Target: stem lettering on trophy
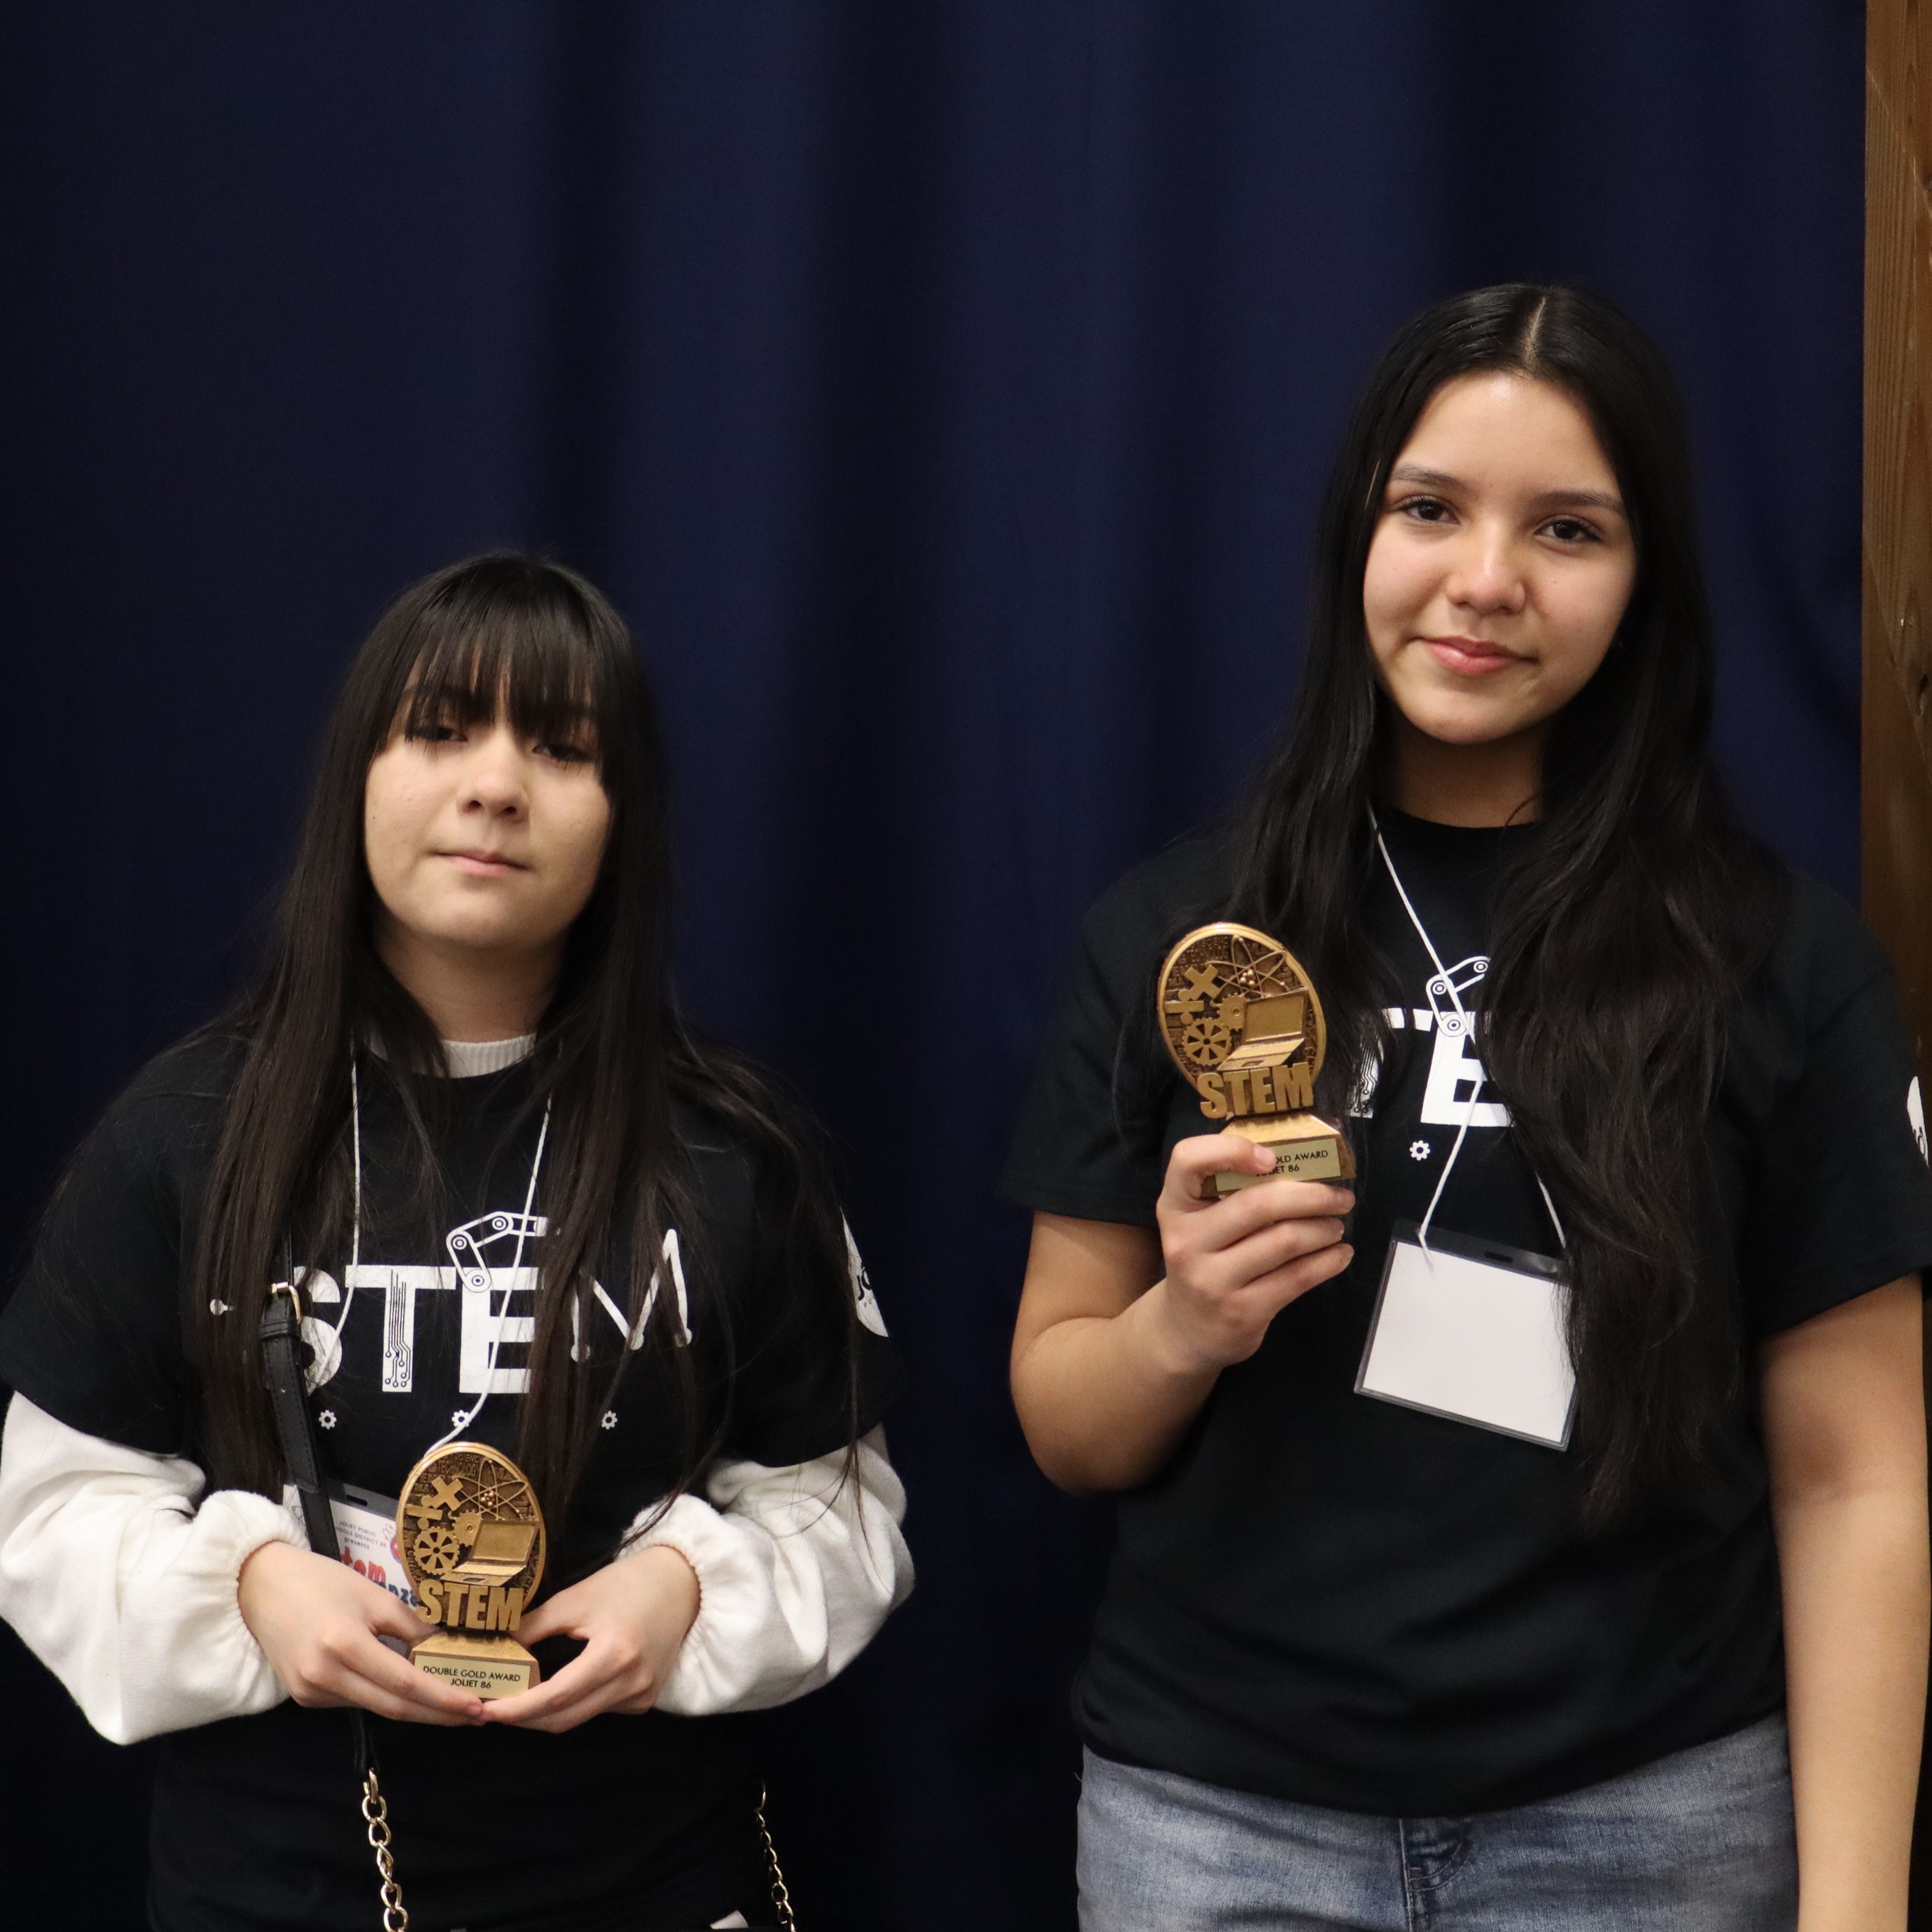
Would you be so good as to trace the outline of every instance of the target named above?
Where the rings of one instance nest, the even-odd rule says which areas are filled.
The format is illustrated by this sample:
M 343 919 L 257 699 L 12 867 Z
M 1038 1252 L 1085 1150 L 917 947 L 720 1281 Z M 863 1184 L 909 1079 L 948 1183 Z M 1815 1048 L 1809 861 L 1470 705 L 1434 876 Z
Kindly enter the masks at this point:
M 1226 1094 L 1225 1082 L 1219 1073 L 1210 1072 L 1199 1075 L 1197 1087 L 1202 1096 L 1202 1111 L 1210 1118 L 1222 1119 L 1228 1117 L 1230 1111 Z
M 1230 1071 L 1224 1076 L 1233 1112 L 1238 1116 L 1245 1116 L 1252 1111 L 1246 1070 L 1237 1069 Z
M 1310 1069 L 1306 1063 L 1297 1061 L 1276 1070 L 1276 1088 L 1278 1106 L 1291 1109 L 1312 1109 L 1314 1104 L 1313 1083 Z
M 469 1588 L 463 1627 L 470 1629 L 481 1630 L 488 1628 L 488 1594 L 486 1588 L 473 1586 Z
M 417 1586 L 419 1604 L 419 1613 L 426 1622 L 433 1624 L 441 1622 L 442 1614 L 442 1587 L 437 1581 L 425 1576 Z
M 451 1582 L 446 1586 L 447 1593 L 443 1622 L 448 1627 L 454 1628 L 460 1626 L 468 1586 L 458 1582 Z

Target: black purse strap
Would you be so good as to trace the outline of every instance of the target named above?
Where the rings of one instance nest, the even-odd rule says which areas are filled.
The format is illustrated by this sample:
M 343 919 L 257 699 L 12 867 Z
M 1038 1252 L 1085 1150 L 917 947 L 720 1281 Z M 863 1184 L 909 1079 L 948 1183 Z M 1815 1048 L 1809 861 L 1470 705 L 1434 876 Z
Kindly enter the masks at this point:
M 337 1534 L 322 1469 L 320 1449 L 308 1400 L 301 1345 L 302 1311 L 298 1293 L 291 1280 L 272 1284 L 258 1330 L 265 1383 L 270 1394 L 285 1466 L 298 1492 L 305 1533 L 312 1552 L 333 1558 L 339 1552 Z M 395 1876 L 386 1801 L 382 1794 L 367 1712 L 354 1708 L 350 1713 L 356 1756 L 362 1786 L 362 1810 L 379 1872 L 382 1925 L 386 1932 L 407 1932 L 409 1919 Z
M 304 1526 L 310 1549 L 316 1553 L 334 1556 L 338 1544 L 321 1467 L 320 1452 L 308 1404 L 301 1347 L 301 1304 L 294 1285 L 285 1280 L 272 1286 L 258 1330 L 265 1378 L 271 1396 L 285 1464 L 298 1495 Z

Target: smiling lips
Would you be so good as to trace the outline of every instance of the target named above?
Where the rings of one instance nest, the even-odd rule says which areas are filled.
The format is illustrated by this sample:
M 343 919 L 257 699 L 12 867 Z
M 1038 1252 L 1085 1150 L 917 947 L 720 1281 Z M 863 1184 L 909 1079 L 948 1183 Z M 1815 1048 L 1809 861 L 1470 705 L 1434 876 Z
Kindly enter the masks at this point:
M 1492 674 L 1524 659 L 1521 654 L 1513 652 L 1496 643 L 1458 636 L 1423 638 L 1420 640 L 1441 665 L 1458 675 L 1478 676 Z

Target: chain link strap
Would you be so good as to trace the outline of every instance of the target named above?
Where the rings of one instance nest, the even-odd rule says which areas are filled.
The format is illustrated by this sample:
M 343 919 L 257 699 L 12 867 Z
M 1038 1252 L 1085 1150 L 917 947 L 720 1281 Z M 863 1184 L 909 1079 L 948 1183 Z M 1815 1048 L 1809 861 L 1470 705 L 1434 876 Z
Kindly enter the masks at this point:
M 386 1801 L 381 1792 L 374 1764 L 365 1768 L 362 1810 L 368 1826 L 368 1840 L 374 1851 L 381 1881 L 383 1932 L 408 1932 L 409 1918 L 395 1875 Z
M 782 1932 L 796 1932 L 796 1922 L 765 1814 L 767 1792 L 762 1784 L 756 1813 L 756 1821 L 764 1853 L 777 1924 Z
M 382 1794 L 376 1770 L 372 1765 L 365 1770 L 362 1811 L 368 1826 L 368 1840 L 374 1850 L 380 1879 L 383 1932 L 408 1932 L 409 1917 L 395 1874 L 386 1800 Z M 779 1932 L 796 1932 L 796 1921 L 766 1816 L 766 1790 L 761 1786 L 755 1816 L 766 1867 Z

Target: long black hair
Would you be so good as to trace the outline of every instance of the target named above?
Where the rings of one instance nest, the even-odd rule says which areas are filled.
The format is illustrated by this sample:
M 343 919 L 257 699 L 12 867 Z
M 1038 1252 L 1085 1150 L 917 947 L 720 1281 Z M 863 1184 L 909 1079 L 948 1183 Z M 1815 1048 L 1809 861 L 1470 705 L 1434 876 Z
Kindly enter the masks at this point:
M 703 1250 L 704 1230 L 673 1117 L 680 1100 L 722 1119 L 750 1144 L 769 1176 L 800 1278 L 838 1300 L 848 1341 L 848 1390 L 856 1414 L 856 1341 L 842 1226 L 815 1142 L 788 1102 L 746 1060 L 687 1030 L 666 988 L 670 862 L 664 770 L 654 700 L 622 619 L 590 584 L 554 562 L 494 554 L 454 564 L 410 587 L 382 614 L 352 661 L 328 727 L 298 854 L 280 898 L 268 960 L 256 986 L 209 1032 L 238 1042 L 241 1060 L 212 1167 L 188 1294 L 187 1330 L 200 1385 L 202 1448 L 215 1483 L 279 1494 L 284 1472 L 254 1339 L 266 1294 L 296 1237 L 316 1254 L 346 1247 L 351 1058 L 375 1042 L 391 1068 L 424 1076 L 447 1070 L 431 1022 L 377 956 L 374 893 L 364 852 L 364 798 L 369 766 L 394 732 L 506 717 L 518 733 L 537 739 L 580 738 L 587 718 L 611 818 L 598 880 L 567 935 L 559 979 L 538 1028 L 530 1107 L 550 1106 L 548 1233 L 517 1455 L 549 1509 L 561 1515 L 580 1478 L 617 1373 L 572 1360 L 569 1307 L 609 1256 L 620 1203 L 628 1209 L 629 1318 L 638 1320 L 668 1228 Z M 688 1348 L 670 1348 L 682 1406 L 682 1489 L 717 1448 L 703 1424 Z M 419 1088 L 398 1080 L 428 1175 L 434 1167 Z M 659 1343 L 677 1340 L 673 1297 L 662 1296 L 651 1319 Z M 721 1297 L 708 1317 L 715 1336 L 728 1316 Z
M 1776 934 L 1785 875 L 1735 818 L 1708 758 L 1714 654 L 1696 541 L 1693 476 L 1680 403 L 1663 357 L 1636 327 L 1606 301 L 1572 287 L 1508 284 L 1464 294 L 1431 308 L 1400 332 L 1371 374 L 1349 422 L 1318 520 L 1304 671 L 1277 748 L 1250 796 L 1234 841 L 1237 913 L 1304 952 L 1328 1010 L 1332 1046 L 1321 1099 L 1341 1106 L 1391 1048 L 1382 1010 L 1393 996 L 1390 969 L 1366 939 L 1360 914 L 1374 878 L 1369 809 L 1390 776 L 1391 703 L 1374 673 L 1363 614 L 1364 571 L 1391 470 L 1429 400 L 1450 380 L 1476 372 L 1511 371 L 1558 387 L 1584 411 L 1617 478 L 1634 538 L 1637 566 L 1630 602 L 1602 668 L 1553 721 L 1537 806 L 1542 824 L 1499 891 L 1483 1017 L 1485 1063 L 1526 1155 L 1550 1190 L 1564 1222 L 1568 1339 L 1578 1380 L 1577 1444 L 1586 1462 L 1585 1515 L 1605 1523 L 1663 1483 L 1694 1472 L 1708 1425 L 1737 1392 L 1741 1358 L 1732 1282 L 1708 1266 L 1705 1125 L 1720 1076 L 1729 1007 Z

